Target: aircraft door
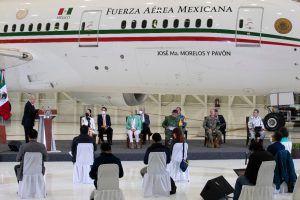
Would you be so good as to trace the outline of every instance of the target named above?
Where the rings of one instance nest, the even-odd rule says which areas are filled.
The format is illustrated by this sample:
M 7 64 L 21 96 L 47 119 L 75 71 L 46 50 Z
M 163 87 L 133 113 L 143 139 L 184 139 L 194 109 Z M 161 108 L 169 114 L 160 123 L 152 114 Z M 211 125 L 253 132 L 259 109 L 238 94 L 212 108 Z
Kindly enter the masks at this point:
M 83 11 L 80 22 L 79 31 L 79 47 L 98 47 L 99 37 L 99 30 L 101 15 L 101 10 L 86 10 L 88 11 Z
M 261 45 L 261 39 L 262 25 L 263 15 L 264 9 L 261 7 L 240 7 L 238 13 L 236 27 L 236 46 L 239 47 L 260 47 Z

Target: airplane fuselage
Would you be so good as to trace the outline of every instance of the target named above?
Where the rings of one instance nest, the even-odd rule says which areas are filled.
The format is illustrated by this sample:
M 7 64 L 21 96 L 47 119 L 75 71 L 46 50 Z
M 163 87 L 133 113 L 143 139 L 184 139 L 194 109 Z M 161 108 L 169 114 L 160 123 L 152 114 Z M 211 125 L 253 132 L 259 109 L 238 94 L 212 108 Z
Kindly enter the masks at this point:
M 292 1 L 274 0 L 256 1 L 237 0 L 191 1 L 147 1 L 140 0 L 122 1 L 111 0 L 95 1 L 86 1 L 82 0 L 64 1 L 57 0 L 41 1 L 35 0 L 21 1 L 1 0 L 0 5 L 0 49 L 17 49 L 31 54 L 33 60 L 24 60 L 0 55 L 1 68 L 6 68 L 6 79 L 9 90 L 20 90 L 92 92 L 138 93 L 166 93 L 238 95 L 266 94 L 279 91 L 289 91 L 300 92 L 300 15 L 300 3 Z

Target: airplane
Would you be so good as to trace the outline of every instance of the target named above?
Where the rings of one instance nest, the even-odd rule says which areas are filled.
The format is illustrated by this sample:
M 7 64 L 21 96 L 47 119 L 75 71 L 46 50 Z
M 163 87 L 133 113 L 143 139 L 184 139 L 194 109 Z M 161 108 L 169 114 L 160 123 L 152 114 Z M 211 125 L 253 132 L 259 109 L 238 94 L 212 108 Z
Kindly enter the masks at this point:
M 71 95 L 88 103 L 104 101 L 114 104 L 123 102 L 131 106 L 142 104 L 149 93 L 180 94 L 247 95 L 265 95 L 273 93 L 300 92 L 300 21 L 300 2 L 289 0 L 208 0 L 204 1 L 154 0 L 128 0 L 124 1 L 110 0 L 71 0 L 67 1 L 55 0 L 1 0 L 0 5 L 0 67 L 5 69 L 7 86 L 10 91 L 67 91 Z M 279 114 L 269 113 L 269 128 L 278 128 L 278 124 L 282 124 L 283 117 Z

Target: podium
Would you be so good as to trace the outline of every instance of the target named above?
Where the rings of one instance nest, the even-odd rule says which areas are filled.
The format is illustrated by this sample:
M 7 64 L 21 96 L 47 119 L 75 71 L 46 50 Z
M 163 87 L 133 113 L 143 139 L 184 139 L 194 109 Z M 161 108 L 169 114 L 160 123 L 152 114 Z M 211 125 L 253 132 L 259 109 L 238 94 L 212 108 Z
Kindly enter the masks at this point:
M 38 136 L 37 141 L 44 144 L 46 147 L 47 151 L 57 151 L 56 148 L 55 140 L 53 136 L 52 129 L 52 121 L 57 115 L 57 110 L 51 109 L 47 110 L 39 110 L 38 113 L 39 121 L 38 132 Z

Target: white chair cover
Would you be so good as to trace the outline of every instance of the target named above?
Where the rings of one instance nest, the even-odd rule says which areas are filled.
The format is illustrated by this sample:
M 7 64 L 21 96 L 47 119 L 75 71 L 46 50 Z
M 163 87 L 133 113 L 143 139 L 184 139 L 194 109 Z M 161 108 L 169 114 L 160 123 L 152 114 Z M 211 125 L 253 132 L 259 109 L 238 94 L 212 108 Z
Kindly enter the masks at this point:
M 125 199 L 122 191 L 119 187 L 119 168 L 117 164 L 103 164 L 105 165 L 100 165 L 98 169 L 98 173 L 97 190 L 94 191 L 94 200 L 123 200 Z
M 77 147 L 76 160 L 73 167 L 73 183 L 76 184 L 89 184 L 93 183 L 93 180 L 89 177 L 89 173 L 91 169 L 91 165 L 93 164 L 94 158 L 94 153 L 93 144 L 91 143 L 79 143 Z
M 186 182 L 189 181 L 189 166 L 185 172 L 183 172 L 180 168 L 180 164 L 182 160 L 183 143 L 176 143 L 173 147 L 171 161 L 167 166 L 167 168 L 171 177 L 172 177 L 174 181 Z M 186 142 L 184 145 L 185 152 L 184 150 L 184 159 L 188 158 L 187 157 L 188 145 Z
M 171 185 L 170 176 L 167 170 L 166 161 L 166 154 L 163 152 L 151 152 L 149 155 L 148 165 L 147 170 L 147 172 L 144 177 L 143 182 L 144 197 L 157 196 L 169 196 L 171 189 Z
M 244 185 L 242 188 L 241 194 L 240 195 L 239 200 L 271 200 L 274 198 L 273 189 L 273 181 L 275 166 L 275 161 L 263 161 L 258 172 L 256 184 L 255 186 Z
M 299 200 L 300 198 L 300 179 L 299 181 L 300 177 L 299 175 L 296 182 L 296 183 L 294 187 L 293 196 L 293 200 Z
M 289 151 L 289 153 L 291 153 L 292 147 L 292 142 L 288 141 L 289 142 L 280 142 L 285 146 L 285 150 Z
M 24 156 L 23 165 L 23 177 L 22 181 L 19 182 L 18 195 L 22 198 L 44 198 L 46 197 L 46 193 L 45 182 L 42 172 L 42 154 L 39 152 L 26 152 Z

